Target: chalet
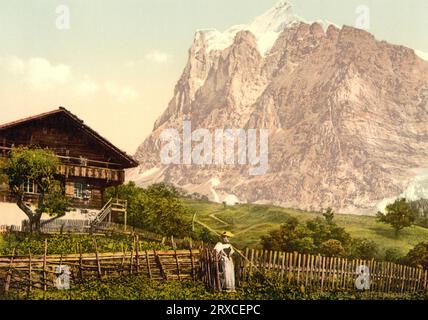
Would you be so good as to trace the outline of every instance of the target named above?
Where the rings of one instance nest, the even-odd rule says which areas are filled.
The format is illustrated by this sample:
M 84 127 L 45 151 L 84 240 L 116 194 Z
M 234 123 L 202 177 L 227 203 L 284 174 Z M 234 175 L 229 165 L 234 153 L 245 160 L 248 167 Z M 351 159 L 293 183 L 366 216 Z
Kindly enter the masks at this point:
M 61 106 L 59 109 L 6 124 L 0 125 L 0 158 L 6 159 L 12 147 L 25 146 L 47 148 L 53 151 L 60 158 L 61 164 L 58 170 L 58 178 L 63 185 L 66 195 L 70 200 L 71 205 L 75 208 L 101 210 L 108 200 L 104 198 L 105 188 L 122 185 L 125 180 L 125 169 L 136 167 L 138 163 L 130 156 L 119 149 L 88 126 L 76 116 Z M 37 199 L 37 186 L 29 180 L 25 185 L 26 198 L 29 203 Z M 0 202 L 13 202 L 6 184 L 1 184 L 0 189 Z

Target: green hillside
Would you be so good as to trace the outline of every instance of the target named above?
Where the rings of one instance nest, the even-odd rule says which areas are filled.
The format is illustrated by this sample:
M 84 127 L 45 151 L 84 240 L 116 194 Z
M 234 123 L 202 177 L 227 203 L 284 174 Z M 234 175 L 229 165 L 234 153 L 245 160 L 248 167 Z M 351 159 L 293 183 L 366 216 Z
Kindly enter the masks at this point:
M 186 204 L 194 210 L 198 214 L 196 220 L 207 227 L 217 232 L 229 231 L 234 234 L 233 243 L 237 246 L 242 248 L 248 246 L 254 247 L 259 246 L 260 237 L 277 228 L 285 221 L 287 217 L 295 217 L 302 221 L 313 219 L 322 216 L 318 213 L 314 213 L 291 209 L 287 209 L 268 205 L 240 205 L 223 207 L 225 205 L 202 201 L 186 200 Z M 402 230 L 398 238 L 395 237 L 394 231 L 390 226 L 377 222 L 375 217 L 351 215 L 336 215 L 335 220 L 337 224 L 343 227 L 355 238 L 366 238 L 375 241 L 382 249 L 393 248 L 399 249 L 404 255 L 419 242 L 428 241 L 428 229 L 416 226 Z

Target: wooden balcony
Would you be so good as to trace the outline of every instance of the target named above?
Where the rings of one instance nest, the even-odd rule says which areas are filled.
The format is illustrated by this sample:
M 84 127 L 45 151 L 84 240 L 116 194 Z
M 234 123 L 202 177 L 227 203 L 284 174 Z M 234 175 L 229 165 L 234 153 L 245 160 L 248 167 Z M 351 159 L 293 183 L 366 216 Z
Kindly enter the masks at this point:
M 58 170 L 58 174 L 65 176 L 66 178 L 70 177 L 74 177 L 89 178 L 96 179 L 105 180 L 109 182 L 115 182 L 120 184 L 124 183 L 125 179 L 125 174 L 124 170 L 119 170 L 115 169 L 86 166 L 75 165 L 61 164 Z

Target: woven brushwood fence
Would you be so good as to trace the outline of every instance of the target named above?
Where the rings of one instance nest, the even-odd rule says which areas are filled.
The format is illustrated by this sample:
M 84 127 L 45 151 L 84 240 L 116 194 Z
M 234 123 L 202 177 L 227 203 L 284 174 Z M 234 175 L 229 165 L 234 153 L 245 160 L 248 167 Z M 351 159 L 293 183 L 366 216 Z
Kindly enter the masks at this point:
M 92 279 L 104 279 L 127 275 L 146 275 L 149 279 L 158 280 L 196 280 L 199 276 L 199 250 L 141 250 L 137 240 L 131 250 L 113 253 L 99 253 L 97 247 L 96 240 L 94 240 L 94 252 L 63 255 L 48 255 L 48 247 L 45 241 L 45 255 L 32 255 L 30 251 L 27 256 L 0 256 L 0 289 L 6 295 L 12 287 L 20 289 L 26 288 L 30 291 L 35 288 L 46 290 L 57 287 L 59 278 L 67 267 L 68 279 L 70 286 Z

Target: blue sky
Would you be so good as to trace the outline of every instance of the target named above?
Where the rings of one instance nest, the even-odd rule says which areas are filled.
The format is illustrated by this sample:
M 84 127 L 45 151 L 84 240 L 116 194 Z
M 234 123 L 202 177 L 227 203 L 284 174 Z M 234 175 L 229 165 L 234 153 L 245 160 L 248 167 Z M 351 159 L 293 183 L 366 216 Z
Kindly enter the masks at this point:
M 154 121 L 165 109 L 187 59 L 187 53 L 196 29 L 213 28 L 224 30 L 235 24 L 247 23 L 276 4 L 277 0 L 73 0 L 40 0 L 36 1 L 18 0 L 0 0 L 0 98 L 1 108 L 0 123 L 52 109 L 62 104 L 76 113 L 90 125 L 129 153 L 133 153 L 138 145 L 152 129 Z M 359 5 L 367 5 L 370 10 L 371 32 L 380 39 L 428 52 L 428 0 L 293 0 L 294 12 L 307 20 L 327 19 L 339 25 L 354 25 L 357 15 L 355 11 Z M 70 10 L 70 30 L 58 30 L 55 25 L 57 17 L 55 10 L 60 5 L 67 5 Z

